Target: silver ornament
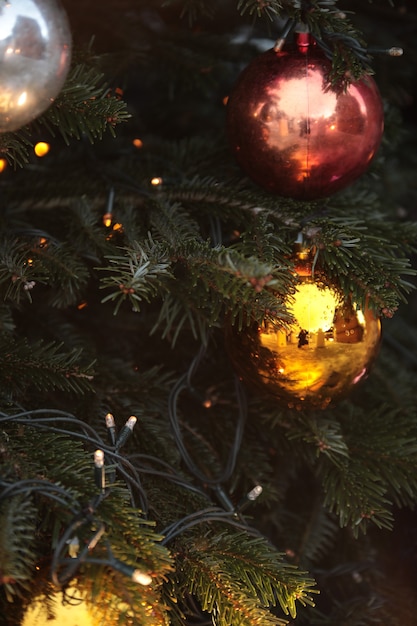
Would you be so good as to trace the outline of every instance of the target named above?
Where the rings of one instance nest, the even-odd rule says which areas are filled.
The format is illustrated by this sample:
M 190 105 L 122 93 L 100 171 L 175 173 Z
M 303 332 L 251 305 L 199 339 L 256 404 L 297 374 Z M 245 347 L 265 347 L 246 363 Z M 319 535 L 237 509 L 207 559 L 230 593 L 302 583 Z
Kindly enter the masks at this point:
M 61 90 L 69 69 L 72 45 L 70 29 L 66 14 L 59 4 L 54 0 L 0 0 L 0 132 L 17 130 L 37 117 L 47 109 Z

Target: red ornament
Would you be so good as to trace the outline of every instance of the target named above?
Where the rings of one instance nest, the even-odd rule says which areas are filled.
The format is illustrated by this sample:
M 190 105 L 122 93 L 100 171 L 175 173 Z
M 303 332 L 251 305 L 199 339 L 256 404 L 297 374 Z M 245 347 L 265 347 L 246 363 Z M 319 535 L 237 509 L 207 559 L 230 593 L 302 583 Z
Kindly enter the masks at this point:
M 309 34 L 298 33 L 296 44 L 286 45 L 281 51 L 268 50 L 255 59 L 242 73 L 228 100 L 227 119 L 228 135 L 238 163 L 247 175 L 268 191 L 296 199 L 307 200 L 328 196 L 346 187 L 366 171 L 380 144 L 383 131 L 383 110 L 381 98 L 374 80 L 369 76 L 350 84 L 346 91 L 332 89 L 326 80 L 332 66 Z

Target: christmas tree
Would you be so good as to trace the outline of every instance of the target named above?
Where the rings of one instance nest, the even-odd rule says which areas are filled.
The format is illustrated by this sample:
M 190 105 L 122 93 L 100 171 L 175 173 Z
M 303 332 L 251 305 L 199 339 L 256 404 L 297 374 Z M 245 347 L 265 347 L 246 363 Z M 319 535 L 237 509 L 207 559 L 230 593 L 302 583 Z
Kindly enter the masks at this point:
M 136 0 L 67 2 L 53 24 L 41 17 L 45 6 L 55 12 L 56 1 L 12 0 L 1 11 L 17 8 L 23 15 L 2 45 L 3 86 L 25 56 L 39 108 L 26 106 L 31 90 L 13 86 L 18 105 L 1 104 L 0 351 L 0 623 L 10 626 L 62 621 L 62 607 L 71 623 L 216 626 L 416 624 L 416 551 L 417 447 L 415 281 L 416 214 L 415 84 L 417 12 L 410 2 L 311 0 Z M 67 14 L 72 43 L 59 38 Z M 42 53 L 34 44 L 33 21 L 39 28 Z M 283 89 L 293 88 L 289 106 Z

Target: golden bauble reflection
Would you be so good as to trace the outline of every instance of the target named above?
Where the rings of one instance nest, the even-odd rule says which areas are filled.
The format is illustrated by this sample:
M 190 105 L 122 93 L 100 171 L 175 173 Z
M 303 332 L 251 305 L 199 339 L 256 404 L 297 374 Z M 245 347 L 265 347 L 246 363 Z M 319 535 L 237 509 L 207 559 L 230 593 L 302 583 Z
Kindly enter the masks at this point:
M 271 324 L 261 328 L 254 324 L 240 332 L 230 327 L 226 332 L 226 341 L 229 353 L 236 370 L 248 387 L 268 394 L 290 408 L 325 408 L 331 403 L 345 396 L 361 381 L 366 378 L 378 352 L 381 334 L 380 321 L 367 306 L 362 310 L 341 298 L 337 291 L 307 278 L 302 278 L 295 293 L 291 311 L 296 323 L 281 329 Z
M 86 602 L 80 600 L 79 602 L 62 604 L 62 593 L 57 593 L 55 597 L 55 601 L 53 605 L 53 618 L 48 613 L 44 599 L 40 599 L 32 604 L 27 611 L 23 621 L 22 626 L 52 626 L 56 624 L 60 626 L 94 626 L 98 623 L 92 616 L 88 609 Z M 78 591 L 73 590 L 77 597 L 79 596 Z

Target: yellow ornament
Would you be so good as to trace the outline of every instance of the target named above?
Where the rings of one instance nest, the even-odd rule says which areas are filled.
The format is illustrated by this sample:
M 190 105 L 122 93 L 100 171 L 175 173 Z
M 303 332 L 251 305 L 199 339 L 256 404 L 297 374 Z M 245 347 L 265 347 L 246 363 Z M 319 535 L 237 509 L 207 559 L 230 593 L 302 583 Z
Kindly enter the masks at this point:
M 362 380 L 367 376 L 379 349 L 381 333 L 380 321 L 368 307 L 361 309 L 342 297 L 338 291 L 313 279 L 307 272 L 302 272 L 308 275 L 299 275 L 299 280 L 290 309 L 295 322 L 289 326 L 279 326 L 271 323 L 261 327 L 256 324 L 241 331 L 229 328 L 226 334 L 226 340 L 230 356 L 236 370 L 248 387 L 268 394 L 290 408 L 323 408 L 346 395 Z
M 23 620 L 22 626 L 40 626 L 44 625 L 52 626 L 55 624 L 61 626 L 93 626 L 97 623 L 84 600 L 80 598 L 78 590 L 74 588 L 68 588 L 66 594 L 70 596 L 73 594 L 75 598 L 79 598 L 78 601 L 62 603 L 62 593 L 58 592 L 54 595 L 53 614 L 49 612 L 47 603 L 41 598 L 34 602 L 28 609 Z

